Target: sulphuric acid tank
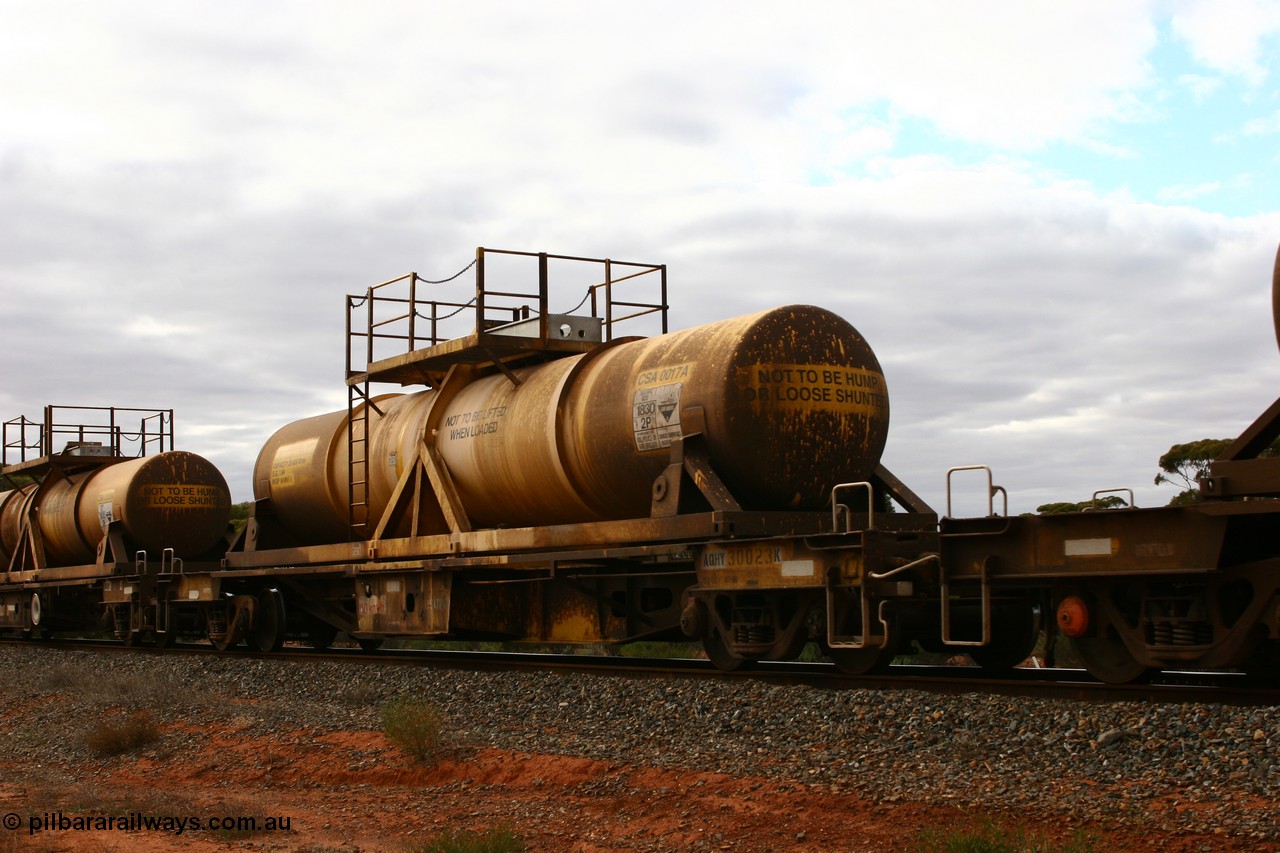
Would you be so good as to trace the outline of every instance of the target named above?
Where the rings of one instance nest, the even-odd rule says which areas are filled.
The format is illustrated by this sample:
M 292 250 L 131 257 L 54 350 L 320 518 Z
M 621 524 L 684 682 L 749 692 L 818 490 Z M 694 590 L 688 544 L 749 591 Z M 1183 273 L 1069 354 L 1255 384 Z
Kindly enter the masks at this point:
M 845 319 L 813 306 L 787 306 L 657 337 L 608 345 L 587 353 L 513 371 L 519 384 L 499 372 L 477 378 L 449 398 L 433 435 L 423 434 L 436 390 L 378 398 L 368 418 L 368 515 L 375 523 L 388 503 L 397 480 L 417 456 L 420 442 L 432 442 L 447 468 L 473 527 L 512 527 L 641 517 L 649 515 L 653 482 L 670 461 L 670 444 L 689 430 L 691 408 L 700 408 L 711 465 L 745 510 L 812 510 L 825 506 L 835 483 L 869 479 L 882 453 L 888 431 L 889 405 L 883 374 L 870 346 Z M 337 412 L 289 424 L 268 440 L 255 465 L 255 498 L 271 498 L 275 516 L 303 542 L 330 542 L 345 537 L 348 514 L 347 413 Z
M 7 567 L 20 542 L 22 520 L 25 509 L 29 506 L 28 499 L 37 486 L 32 483 L 0 494 L 0 567 Z
M 83 471 L 49 476 L 39 489 L 32 485 L 0 495 L 0 551 L 11 556 L 20 543 L 22 528 L 34 503 L 47 566 L 75 565 L 95 562 L 98 546 L 110 522 L 119 522 L 127 545 L 156 559 L 165 548 L 172 548 L 177 558 L 201 556 L 225 534 L 230 515 L 230 493 L 222 474 L 203 457 L 184 451 L 171 451 Z

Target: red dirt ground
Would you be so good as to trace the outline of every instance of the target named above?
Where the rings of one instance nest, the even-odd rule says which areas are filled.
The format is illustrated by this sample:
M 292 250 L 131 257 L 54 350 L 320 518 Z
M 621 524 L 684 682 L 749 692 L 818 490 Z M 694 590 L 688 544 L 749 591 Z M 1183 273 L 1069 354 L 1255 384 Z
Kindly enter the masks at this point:
M 108 761 L 105 768 L 67 779 L 66 768 L 5 765 L 0 788 L 0 813 L 20 819 L 20 829 L 0 833 L 0 851 L 196 851 L 257 850 L 314 853 L 403 853 L 451 828 L 481 830 L 504 822 L 523 836 L 530 849 L 551 851 L 672 850 L 698 849 L 747 851 L 790 850 L 879 851 L 911 849 L 922 827 L 946 828 L 980 823 L 980 818 L 943 803 L 877 804 L 853 793 L 833 793 L 799 784 L 705 772 L 695 774 L 562 756 L 483 749 L 450 751 L 430 766 L 409 760 L 378 731 L 290 732 L 267 739 L 249 737 L 233 726 L 200 730 L 205 746 L 197 753 L 152 750 Z M 265 831 L 65 830 L 28 834 L 31 819 L 57 818 L 59 812 L 67 819 L 139 813 L 154 817 L 205 816 L 288 818 L 288 831 Z M 1263 849 L 1257 844 L 1221 837 L 1160 837 L 1103 826 L 1086 826 L 1098 850 L 1158 850 L 1170 853 L 1211 850 Z M 1051 838 L 1068 839 L 1076 828 L 1038 825 L 1034 816 L 1002 816 L 1011 824 Z M 190 732 L 191 726 L 168 725 L 176 735 Z

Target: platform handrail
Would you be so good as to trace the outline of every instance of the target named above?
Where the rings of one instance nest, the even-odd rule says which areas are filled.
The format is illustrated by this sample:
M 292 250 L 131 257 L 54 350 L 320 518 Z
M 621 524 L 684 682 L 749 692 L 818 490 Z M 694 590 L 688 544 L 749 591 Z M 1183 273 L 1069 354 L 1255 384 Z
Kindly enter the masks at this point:
M 831 505 L 832 531 L 836 533 L 841 532 L 839 528 L 839 517 L 842 512 L 846 520 L 844 533 L 854 533 L 852 511 L 848 505 L 837 502 L 837 493 L 843 489 L 866 488 L 868 505 L 866 531 L 874 529 L 874 487 L 870 481 L 858 481 L 838 484 L 831 489 Z
M 997 517 L 994 506 L 994 496 L 999 493 L 1003 499 L 1003 510 L 999 516 L 1008 517 L 1008 496 L 1004 487 L 995 485 L 993 481 L 992 469 L 986 465 L 967 465 L 949 468 L 946 475 L 946 483 L 947 517 L 952 517 L 952 480 L 953 474 L 964 471 L 985 471 L 987 476 L 987 517 Z
M 919 558 L 884 572 L 872 572 L 867 574 L 868 578 L 874 580 L 887 580 L 899 574 L 934 563 L 941 565 L 940 554 L 930 553 Z
M 669 332 L 666 265 L 479 247 L 472 263 L 450 278 L 432 282 L 414 271 L 368 287 L 363 293 L 346 295 L 346 379 L 367 373 L 370 365 L 380 360 L 378 349 L 394 347 L 399 355 L 445 343 L 468 333 L 450 333 L 441 324 L 469 309 L 474 319 L 469 332 L 484 340 L 497 325 L 537 318 L 537 339 L 543 343 L 554 336 L 549 326 L 552 277 L 549 262 L 562 261 L 600 266 L 600 280 L 586 286 L 586 293 L 570 313 L 590 303 L 591 317 L 599 319 L 604 342 L 629 333 L 618 326 L 641 317 L 658 314 L 661 333 Z M 486 257 L 509 256 L 537 259 L 536 286 L 526 289 L 494 285 L 492 271 L 486 279 Z M 421 284 L 437 285 L 451 282 L 474 267 L 476 289 L 470 299 L 426 299 Z M 657 298 L 641 299 L 631 289 L 620 298 L 615 287 L 640 280 L 656 281 Z
M 101 447 L 106 455 L 113 457 L 138 457 L 174 450 L 174 409 L 155 409 L 130 407 L 45 405 L 43 420 L 37 421 L 22 416 L 5 421 L 2 426 L 3 440 L 0 449 L 0 466 L 15 465 L 65 452 L 76 455 L 75 447 Z M 130 428 L 130 419 L 138 417 L 138 427 Z
M 174 549 L 170 547 L 162 550 L 160 572 L 160 574 L 184 574 L 184 561 L 180 558 L 176 557 L 176 553 Z
M 1090 505 L 1090 510 L 1098 510 L 1097 503 L 1099 496 L 1110 494 L 1125 493 L 1128 495 L 1128 508 L 1133 509 L 1137 508 L 1133 489 L 1128 487 L 1114 487 L 1094 491 L 1091 498 Z
M 869 629 L 870 617 L 870 601 L 864 588 L 859 588 L 860 608 L 860 623 L 862 627 L 862 633 L 857 640 L 841 640 L 836 632 L 833 588 L 828 586 L 826 598 L 827 647 L 833 649 L 846 649 L 859 650 L 876 647 L 882 647 L 891 630 L 886 613 L 887 599 L 878 599 L 877 617 L 882 629 L 881 642 L 872 642 Z
M 951 635 L 952 624 L 950 583 L 947 579 L 944 562 L 939 561 L 939 595 L 941 607 L 941 641 L 945 646 L 984 647 L 990 644 L 992 635 L 991 587 L 988 577 L 988 568 L 986 560 L 982 563 L 978 580 L 980 585 L 979 594 L 982 629 L 981 639 L 975 641 L 954 639 Z

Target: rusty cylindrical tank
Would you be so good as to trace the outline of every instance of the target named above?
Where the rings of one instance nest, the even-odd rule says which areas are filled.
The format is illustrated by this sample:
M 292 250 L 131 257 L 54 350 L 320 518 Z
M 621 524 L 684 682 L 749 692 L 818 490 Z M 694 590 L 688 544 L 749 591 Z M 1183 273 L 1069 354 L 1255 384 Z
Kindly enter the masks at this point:
M 0 494 L 0 570 L 7 567 L 20 542 L 22 519 L 28 504 L 29 496 L 37 489 L 37 484 L 31 483 Z
M 259 454 L 254 469 L 254 499 L 273 497 L 274 515 L 283 526 L 308 543 L 329 543 L 345 539 L 349 523 L 348 412 L 338 411 L 294 422 L 278 430 Z M 373 397 L 374 407 L 360 406 L 357 422 L 375 438 L 384 435 L 381 412 L 390 411 L 406 395 L 392 394 Z M 384 473 L 378 465 L 370 475 L 374 481 L 369 498 L 371 516 L 377 519 L 385 507 L 395 483 L 397 472 Z M 380 450 L 370 452 L 370 458 L 387 464 L 387 456 Z M 396 465 L 396 456 L 391 456 L 390 465 Z
M 687 432 L 686 410 L 701 407 L 712 466 L 746 509 L 816 509 L 825 505 L 835 482 L 870 478 L 887 438 L 889 403 L 881 368 L 866 341 L 842 317 L 812 306 L 789 306 L 649 339 L 629 342 L 515 371 L 519 385 L 499 373 L 473 380 L 450 400 L 434 437 L 422 434 L 435 391 L 383 398 L 377 404 L 384 414 L 369 417 L 369 518 L 377 518 L 421 440 L 433 441 L 452 477 L 470 520 L 476 526 L 523 526 L 648 516 L 653 482 L 669 462 L 671 441 Z M 278 517 L 304 541 L 335 541 L 335 530 L 346 525 L 346 412 L 302 420 L 278 431 L 260 453 L 255 469 L 255 497 L 271 497 Z
M 209 549 L 225 532 L 230 514 L 230 492 L 222 475 L 211 463 L 194 453 L 171 451 L 49 479 L 37 492 L 32 485 L 21 490 L 25 500 L 10 500 L 19 491 L 0 497 L 0 546 L 11 553 L 31 501 L 36 502 L 36 514 L 48 566 L 72 565 L 95 562 L 97 546 L 110 522 L 120 521 L 129 547 L 146 551 L 157 557 L 163 549 L 172 548 L 179 559 L 197 556 Z

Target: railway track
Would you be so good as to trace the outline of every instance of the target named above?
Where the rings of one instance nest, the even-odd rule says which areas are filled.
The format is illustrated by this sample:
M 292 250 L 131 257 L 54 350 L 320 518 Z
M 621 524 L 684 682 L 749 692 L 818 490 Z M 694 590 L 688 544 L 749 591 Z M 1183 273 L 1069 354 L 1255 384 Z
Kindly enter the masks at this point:
M 851 677 L 828 662 L 762 662 L 730 672 L 719 670 L 709 660 L 694 658 L 660 658 L 440 649 L 386 649 L 369 652 L 356 647 L 333 647 L 323 650 L 291 645 L 271 654 L 243 649 L 218 650 L 206 643 L 178 643 L 170 647 L 136 646 L 113 640 L 0 638 L 0 643 L 108 653 L 139 653 L 151 655 L 208 655 L 300 661 L 330 660 L 358 665 L 383 664 L 485 671 L 536 671 L 636 678 L 751 680 L 843 690 L 855 689 L 874 690 L 914 689 L 937 694 L 987 693 L 997 695 L 1110 702 L 1211 703 L 1239 706 L 1280 706 L 1280 684 L 1252 679 L 1238 672 L 1161 672 L 1149 682 L 1118 685 L 1099 682 L 1081 668 L 1018 667 L 996 675 L 975 666 L 895 664 L 883 672 Z

